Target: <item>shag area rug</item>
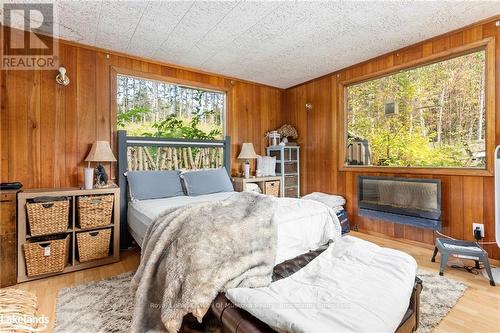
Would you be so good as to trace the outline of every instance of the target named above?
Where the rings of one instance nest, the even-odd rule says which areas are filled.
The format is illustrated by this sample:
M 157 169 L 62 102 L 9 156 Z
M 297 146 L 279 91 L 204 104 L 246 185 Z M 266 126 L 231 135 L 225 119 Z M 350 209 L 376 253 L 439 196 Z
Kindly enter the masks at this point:
M 62 332 L 101 333 L 116 332 L 129 332 L 133 309 L 133 297 L 129 290 L 129 285 L 134 272 L 128 272 L 108 279 L 59 290 L 57 298 L 55 332 Z M 467 287 L 464 283 L 423 270 L 419 270 L 418 275 L 423 281 L 423 290 L 421 294 L 421 315 L 418 333 L 428 333 L 440 322 L 463 295 Z M 209 323 L 208 332 L 219 332 L 214 323 Z

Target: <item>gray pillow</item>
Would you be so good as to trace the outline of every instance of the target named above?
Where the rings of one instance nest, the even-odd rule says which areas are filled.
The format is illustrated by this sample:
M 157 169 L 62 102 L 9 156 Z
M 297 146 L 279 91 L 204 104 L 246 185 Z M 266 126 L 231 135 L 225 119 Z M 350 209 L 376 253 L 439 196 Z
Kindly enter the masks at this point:
M 134 200 L 140 200 L 164 198 L 179 196 L 184 196 L 184 194 L 179 175 L 180 171 L 127 171 L 127 177 L 131 199 Z
M 227 173 L 225 168 L 221 168 L 217 169 L 213 169 L 190 171 L 182 172 L 181 177 L 184 182 L 185 188 L 188 196 L 197 196 L 207 194 L 223 192 L 230 192 L 234 191 L 232 183 Z

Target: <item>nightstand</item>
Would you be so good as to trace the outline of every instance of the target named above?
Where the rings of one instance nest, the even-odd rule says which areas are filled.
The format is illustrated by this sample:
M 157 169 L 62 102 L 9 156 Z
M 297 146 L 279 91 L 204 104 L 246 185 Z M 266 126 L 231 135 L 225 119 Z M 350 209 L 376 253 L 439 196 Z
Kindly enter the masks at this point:
M 232 180 L 235 191 L 240 192 L 245 191 L 247 184 L 257 184 L 261 190 L 263 194 L 279 197 L 283 197 L 282 192 L 280 189 L 281 176 L 268 176 L 266 177 L 252 177 L 248 178 L 240 177 L 232 177 Z

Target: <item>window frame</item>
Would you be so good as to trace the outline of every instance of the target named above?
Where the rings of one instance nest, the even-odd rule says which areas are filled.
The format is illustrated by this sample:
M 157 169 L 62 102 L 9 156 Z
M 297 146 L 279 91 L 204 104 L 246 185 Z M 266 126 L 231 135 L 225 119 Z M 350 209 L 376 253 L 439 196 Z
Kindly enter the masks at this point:
M 495 146 L 495 44 L 494 38 L 487 38 L 462 46 L 453 48 L 412 61 L 351 79 L 343 80 L 338 83 L 339 100 L 338 101 L 339 118 L 338 127 L 339 138 L 338 149 L 338 167 L 339 171 L 357 172 L 369 172 L 403 174 L 420 174 L 455 175 L 493 176 L 493 157 Z M 364 82 L 390 75 L 401 71 L 424 66 L 474 52 L 474 51 L 485 50 L 485 142 L 486 162 L 484 168 L 452 167 L 406 167 L 384 166 L 349 165 L 345 165 L 347 136 L 347 87 Z
M 231 87 L 223 85 L 215 85 L 207 83 L 183 79 L 175 77 L 152 73 L 111 66 L 110 73 L 111 95 L 110 106 L 111 104 L 112 125 L 112 129 L 115 133 L 118 129 L 116 120 L 117 118 L 118 108 L 116 94 L 117 96 L 117 76 L 128 76 L 133 78 L 159 82 L 168 84 L 172 84 L 188 88 L 220 93 L 224 94 L 223 126 L 222 138 L 229 134 L 227 134 L 228 129 L 227 125 L 229 121 L 228 117 L 229 113 L 228 110 L 231 100 Z

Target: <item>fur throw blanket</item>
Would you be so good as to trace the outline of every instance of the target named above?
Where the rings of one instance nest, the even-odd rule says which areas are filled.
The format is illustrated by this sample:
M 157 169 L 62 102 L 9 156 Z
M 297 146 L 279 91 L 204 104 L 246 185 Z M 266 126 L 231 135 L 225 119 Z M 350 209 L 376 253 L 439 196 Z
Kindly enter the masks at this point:
M 270 285 L 276 252 L 277 232 L 273 217 L 274 201 L 271 197 L 241 191 L 222 201 L 208 202 L 167 210 L 150 226 L 144 238 L 140 265 L 131 283 L 131 288 L 135 295 L 135 302 L 131 332 L 179 332 L 184 315 L 191 313 L 201 322 L 218 292 L 237 287 L 260 287 Z

